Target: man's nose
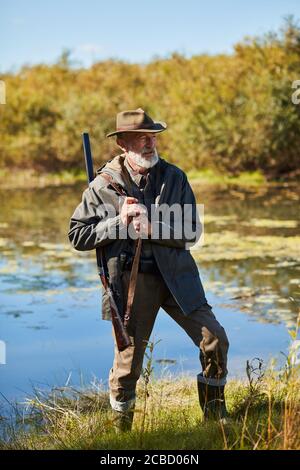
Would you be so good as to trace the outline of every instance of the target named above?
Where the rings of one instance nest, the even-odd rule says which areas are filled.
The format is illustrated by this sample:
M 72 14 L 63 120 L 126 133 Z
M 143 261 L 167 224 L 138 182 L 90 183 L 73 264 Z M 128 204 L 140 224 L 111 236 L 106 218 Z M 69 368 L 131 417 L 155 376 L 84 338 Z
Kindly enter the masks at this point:
M 155 145 L 155 136 L 147 136 L 146 139 L 146 146 L 149 147 L 154 147 Z

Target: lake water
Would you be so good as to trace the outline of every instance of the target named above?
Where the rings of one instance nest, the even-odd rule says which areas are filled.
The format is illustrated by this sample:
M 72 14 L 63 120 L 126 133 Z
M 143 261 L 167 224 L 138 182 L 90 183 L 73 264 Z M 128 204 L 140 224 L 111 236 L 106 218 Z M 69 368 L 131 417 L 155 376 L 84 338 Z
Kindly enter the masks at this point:
M 80 200 L 85 184 L 69 187 L 54 187 L 34 190 L 0 191 L 0 339 L 6 344 L 6 364 L 0 364 L 1 393 L 10 401 L 21 400 L 32 393 L 33 387 L 44 389 L 65 384 L 84 385 L 99 380 L 106 388 L 108 374 L 113 358 L 113 346 L 110 322 L 101 320 L 101 291 L 95 263 L 95 254 L 77 252 L 71 248 L 67 236 L 70 215 Z M 198 202 L 205 205 L 205 230 L 204 247 L 193 250 L 209 302 L 230 340 L 229 377 L 245 377 L 246 360 L 259 357 L 267 363 L 272 357 L 282 361 L 290 343 L 288 329 L 295 326 L 300 304 L 300 255 L 299 188 L 289 185 L 252 190 L 209 188 L 198 184 L 194 187 Z M 158 316 L 152 337 L 153 342 L 159 341 L 154 350 L 155 370 L 158 375 L 166 370 L 174 374 L 183 373 L 195 375 L 199 372 L 198 351 L 191 341 L 162 309 Z

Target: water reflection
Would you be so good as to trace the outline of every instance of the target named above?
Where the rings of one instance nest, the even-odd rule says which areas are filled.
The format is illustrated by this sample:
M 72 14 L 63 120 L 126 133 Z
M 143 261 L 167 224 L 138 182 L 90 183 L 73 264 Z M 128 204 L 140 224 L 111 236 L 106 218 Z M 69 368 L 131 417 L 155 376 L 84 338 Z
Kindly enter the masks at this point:
M 205 245 L 193 250 L 207 293 L 213 296 L 223 317 L 235 314 L 262 324 L 259 334 L 264 335 L 265 323 L 290 327 L 295 325 L 300 303 L 300 257 L 299 190 L 294 186 L 284 186 L 280 188 L 263 188 L 257 191 L 221 190 L 195 186 L 197 201 L 205 204 Z M 71 316 L 73 321 L 79 311 L 83 317 L 86 308 L 96 307 L 97 313 L 93 321 L 100 321 L 100 291 L 94 253 L 80 253 L 72 249 L 67 238 L 70 215 L 80 200 L 85 185 L 81 184 L 76 186 L 0 192 L 1 201 L 0 214 L 0 319 L 2 336 L 18 333 L 20 342 L 26 344 L 26 335 L 22 336 L 20 332 L 30 329 L 43 337 L 48 334 L 47 329 L 57 331 L 59 323 L 60 348 L 67 347 Z M 105 321 L 100 331 L 110 332 L 110 325 Z M 92 323 L 87 325 L 87 338 L 91 335 Z M 84 329 L 78 316 L 77 321 L 80 332 Z M 83 339 L 76 345 L 71 346 L 82 348 Z M 175 349 L 180 355 L 181 350 L 178 342 Z M 241 351 L 236 350 L 234 354 L 238 357 Z M 18 322 L 19 331 L 12 322 Z M 101 335 L 101 343 L 106 341 Z
M 299 193 L 294 186 L 244 192 L 218 191 L 213 192 L 209 189 L 195 186 L 195 190 L 198 202 L 205 202 L 205 243 L 203 247 L 196 247 L 193 251 L 201 272 L 205 271 L 207 280 L 206 288 L 236 301 L 237 308 L 246 313 L 253 313 L 264 321 L 284 321 L 289 324 L 297 315 L 297 302 L 299 298 L 300 272 L 299 246 L 300 236 L 299 211 Z M 81 288 L 98 285 L 98 280 L 96 275 L 94 254 L 76 252 L 71 248 L 67 238 L 69 218 L 80 198 L 85 186 L 81 184 L 73 187 L 58 187 L 24 191 L 7 191 L 0 193 L 1 198 L 0 249 L 1 254 L 0 269 L 0 287 L 2 294 L 16 294 L 41 292 L 45 294 L 70 288 Z M 1 312 L 6 310 L 2 302 Z

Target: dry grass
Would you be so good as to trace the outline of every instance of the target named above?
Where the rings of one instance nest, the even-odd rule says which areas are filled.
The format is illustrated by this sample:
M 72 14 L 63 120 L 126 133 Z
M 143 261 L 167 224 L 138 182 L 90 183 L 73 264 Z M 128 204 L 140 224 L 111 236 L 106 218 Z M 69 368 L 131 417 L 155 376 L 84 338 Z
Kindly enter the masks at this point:
M 109 406 L 108 393 L 94 386 L 85 391 L 67 387 L 53 390 L 47 394 L 36 391 L 34 396 L 26 402 L 26 414 L 23 408 L 15 408 L 14 423 L 10 426 L 6 422 L 6 432 L 1 447 L 7 449 L 243 449 L 300 449 L 300 383 L 298 378 L 294 375 L 286 380 L 275 371 L 268 371 L 252 382 L 230 381 L 227 386 L 226 397 L 231 418 L 229 424 L 224 427 L 218 423 L 203 423 L 197 398 L 196 381 L 188 377 L 174 378 L 170 377 L 157 380 L 150 380 L 145 388 L 145 378 L 138 384 L 136 410 L 132 432 L 122 435 L 116 434 L 113 424 L 113 416 Z

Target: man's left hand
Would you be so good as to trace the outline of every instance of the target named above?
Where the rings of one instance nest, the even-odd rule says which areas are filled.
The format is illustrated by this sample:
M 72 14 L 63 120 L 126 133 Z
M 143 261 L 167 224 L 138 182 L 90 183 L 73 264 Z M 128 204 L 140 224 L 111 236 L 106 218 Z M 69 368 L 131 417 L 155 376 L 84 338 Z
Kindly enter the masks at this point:
M 132 222 L 135 231 L 141 236 L 145 236 L 147 237 L 151 235 L 151 224 L 148 219 L 147 214 L 142 212 L 141 214 L 135 217 L 133 217 Z

